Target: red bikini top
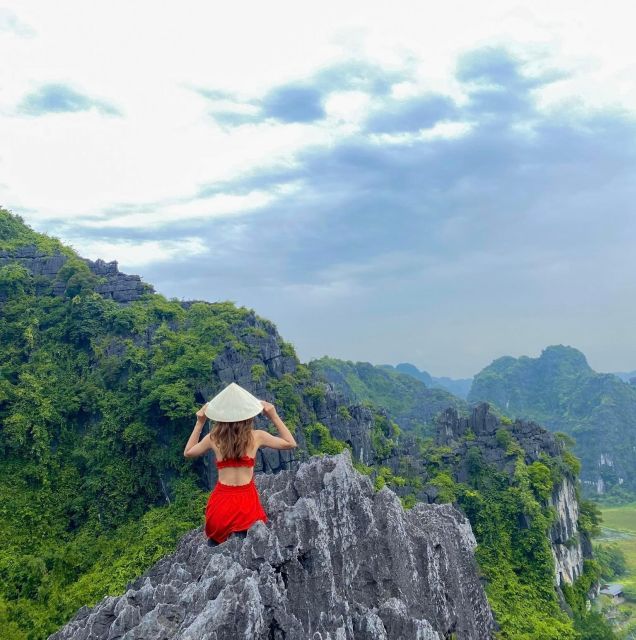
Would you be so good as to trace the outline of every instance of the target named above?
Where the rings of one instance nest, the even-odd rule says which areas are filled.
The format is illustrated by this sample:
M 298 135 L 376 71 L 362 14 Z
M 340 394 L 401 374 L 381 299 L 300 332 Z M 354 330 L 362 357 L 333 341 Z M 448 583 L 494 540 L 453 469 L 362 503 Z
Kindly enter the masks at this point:
M 253 458 L 247 455 L 244 455 L 239 458 L 230 458 L 222 460 L 216 460 L 216 464 L 217 468 L 221 468 L 230 466 L 234 467 L 241 466 L 254 466 L 255 462 L 255 458 Z

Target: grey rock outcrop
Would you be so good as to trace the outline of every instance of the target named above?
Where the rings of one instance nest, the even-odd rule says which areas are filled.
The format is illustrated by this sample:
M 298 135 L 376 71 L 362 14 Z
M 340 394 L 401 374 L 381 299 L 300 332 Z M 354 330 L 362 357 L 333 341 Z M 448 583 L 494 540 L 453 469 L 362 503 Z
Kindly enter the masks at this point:
M 584 557 L 591 557 L 591 553 L 587 554 L 581 539 L 578 527 L 579 506 L 576 498 L 574 484 L 570 478 L 566 477 L 561 483 L 554 487 L 549 503 L 554 507 L 557 513 L 557 518 L 550 531 L 550 536 L 552 551 L 555 561 L 555 574 L 556 582 L 560 587 L 564 582 L 570 584 L 582 573 Z
M 145 293 L 155 293 L 154 287 L 148 283 L 142 282 L 140 276 L 135 274 L 125 274 L 119 271 L 116 261 L 106 262 L 100 259 L 93 261 L 88 259 L 84 259 L 93 273 L 106 278 L 106 282 L 96 287 L 96 292 L 105 297 L 124 303 L 130 302 L 135 300 Z
M 152 285 L 142 282 L 140 276 L 124 274 L 118 270 L 117 261 L 106 262 L 100 259 L 94 261 L 84 258 L 79 258 L 85 262 L 96 276 L 105 278 L 104 282 L 96 286 L 95 291 L 104 297 L 112 299 L 122 303 L 127 303 L 137 299 L 146 292 L 154 292 Z M 62 253 L 48 254 L 40 250 L 34 245 L 25 245 L 12 250 L 0 250 L 0 267 L 11 262 L 17 262 L 23 266 L 34 276 L 41 276 L 52 281 L 51 292 L 55 295 L 64 295 L 65 287 L 64 282 L 57 280 L 58 273 L 69 258 Z M 38 295 L 44 291 L 41 285 L 35 290 Z
M 420 503 L 405 512 L 396 494 L 386 487 L 375 492 L 369 478 L 353 469 L 349 450 L 335 456 L 312 457 L 295 471 L 256 475 L 255 481 L 270 521 L 254 523 L 245 539 L 230 538 L 218 547 L 208 547 L 201 527 L 182 537 L 177 549 L 128 586 L 125 595 L 105 598 L 93 608 L 83 607 L 66 626 L 51 636 L 50 640 L 234 639 L 310 640 L 442 640 L 452 636 L 462 640 L 487 640 L 496 626 L 477 573 L 473 552 L 476 544 L 468 519 L 450 504 L 431 505 Z
M 371 441 L 371 433 L 374 422 L 374 412 L 368 407 L 359 403 L 349 404 L 339 388 L 328 382 L 318 382 L 324 390 L 324 395 L 311 400 L 318 421 L 328 426 L 330 432 L 333 437 L 350 445 L 355 459 L 365 464 L 373 464 L 376 460 Z M 377 408 L 375 414 L 389 415 L 383 409 Z M 347 407 L 347 412 L 341 413 L 343 407 Z

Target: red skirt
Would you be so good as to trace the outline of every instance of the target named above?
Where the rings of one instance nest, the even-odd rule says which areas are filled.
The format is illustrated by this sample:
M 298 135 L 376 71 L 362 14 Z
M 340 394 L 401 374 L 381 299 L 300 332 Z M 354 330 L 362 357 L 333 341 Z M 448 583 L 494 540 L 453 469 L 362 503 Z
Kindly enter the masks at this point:
M 205 530 L 207 537 L 212 539 L 219 543 L 224 542 L 232 532 L 248 530 L 256 520 L 268 521 L 267 516 L 262 506 L 254 480 L 253 476 L 249 483 L 237 486 L 224 484 L 218 481 L 211 493 L 208 500 L 205 512 Z

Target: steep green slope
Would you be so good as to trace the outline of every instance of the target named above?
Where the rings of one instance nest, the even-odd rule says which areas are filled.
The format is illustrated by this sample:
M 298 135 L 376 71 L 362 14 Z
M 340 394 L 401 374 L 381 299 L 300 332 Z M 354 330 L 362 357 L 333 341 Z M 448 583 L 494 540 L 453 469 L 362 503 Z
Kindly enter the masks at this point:
M 604 374 L 593 371 L 580 351 L 569 346 L 553 345 L 545 348 L 537 359 L 524 356 L 519 358 L 507 357 L 498 358 L 476 375 L 468 398 L 469 402 L 489 401 L 508 414 L 535 420 L 552 430 L 568 433 L 576 440 L 574 451 L 582 460 L 582 480 L 586 495 L 599 494 L 630 497 L 636 489 L 636 387 L 626 383 L 613 374 Z
M 600 513 L 594 503 L 581 500 L 578 491 L 578 461 L 567 448 L 568 441 L 555 437 L 535 423 L 496 417 L 485 402 L 474 406 L 468 416 L 461 416 L 451 407 L 438 417 L 439 428 L 434 441 L 428 441 L 423 448 L 425 482 L 436 489 L 436 501 L 453 501 L 467 514 L 478 542 L 476 556 L 486 581 L 486 592 L 501 627 L 501 639 L 522 639 L 563 640 L 578 638 L 613 638 L 611 631 L 601 616 L 586 611 L 586 603 L 594 593 L 600 570 L 592 555 L 590 535 L 596 531 Z

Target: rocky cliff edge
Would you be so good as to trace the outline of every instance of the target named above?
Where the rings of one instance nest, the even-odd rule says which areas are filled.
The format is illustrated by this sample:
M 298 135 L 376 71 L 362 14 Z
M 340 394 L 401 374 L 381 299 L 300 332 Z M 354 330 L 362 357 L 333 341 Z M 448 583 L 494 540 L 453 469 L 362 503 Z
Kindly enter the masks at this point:
M 245 539 L 231 538 L 217 547 L 208 547 L 202 526 L 184 535 L 174 553 L 162 559 L 128 586 L 124 596 L 106 597 L 93 608 L 82 607 L 71 621 L 49 640 L 231 639 L 310 640 L 444 640 L 453 637 L 463 640 L 488 640 L 495 625 L 479 576 L 473 553 L 476 543 L 468 518 L 450 504 L 418 504 L 405 511 L 397 495 L 387 487 L 375 492 L 370 479 L 354 469 L 348 449 L 338 455 L 314 456 L 294 470 L 255 475 L 255 481 L 270 522 L 255 522 Z

